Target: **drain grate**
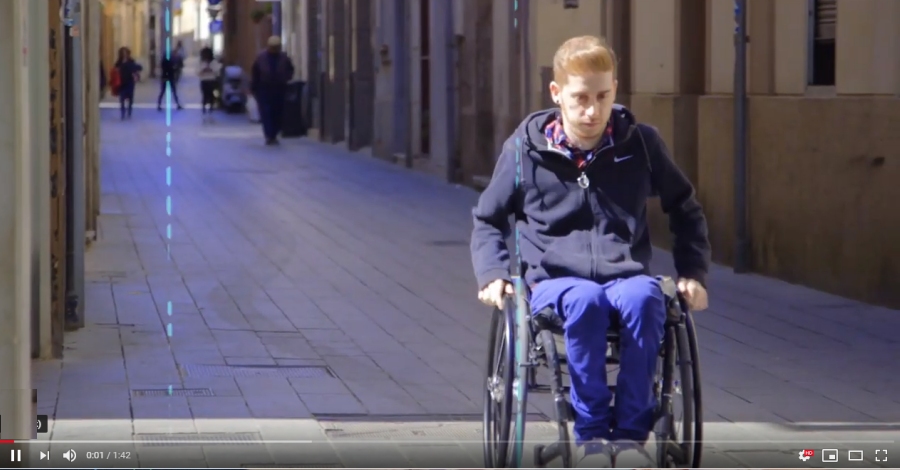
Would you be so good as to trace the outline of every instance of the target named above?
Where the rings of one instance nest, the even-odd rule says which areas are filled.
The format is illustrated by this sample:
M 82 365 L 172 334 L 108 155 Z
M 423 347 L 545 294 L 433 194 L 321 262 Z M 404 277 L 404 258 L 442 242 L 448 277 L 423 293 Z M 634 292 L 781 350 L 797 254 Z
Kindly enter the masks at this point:
M 137 397 L 160 397 L 169 396 L 192 397 L 210 397 L 215 396 L 214 392 L 208 388 L 172 388 L 171 390 L 168 388 L 161 388 L 159 389 L 136 389 L 132 390 L 132 396 Z
M 244 365 L 238 366 L 216 365 L 181 365 L 182 376 L 197 377 L 256 377 L 271 376 L 297 378 L 328 378 L 335 376 L 326 366 L 300 366 Z
M 260 433 L 172 433 L 170 434 L 138 434 L 134 435 L 134 440 L 139 446 L 146 447 L 156 447 L 212 445 L 226 444 L 229 445 L 264 445 Z

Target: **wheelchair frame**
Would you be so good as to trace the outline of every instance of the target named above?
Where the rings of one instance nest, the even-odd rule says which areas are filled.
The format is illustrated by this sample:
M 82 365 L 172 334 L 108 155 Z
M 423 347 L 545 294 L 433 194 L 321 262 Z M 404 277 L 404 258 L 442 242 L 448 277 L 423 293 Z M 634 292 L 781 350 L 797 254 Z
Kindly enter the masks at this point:
M 503 309 L 495 309 L 491 322 L 484 396 L 484 458 L 486 468 L 521 468 L 523 459 L 528 392 L 550 393 L 555 404 L 555 423 L 559 436 L 556 442 L 534 447 L 534 466 L 543 467 L 558 458 L 562 458 L 562 468 L 573 467 L 573 450 L 568 424 L 574 415 L 569 399 L 570 387 L 563 384 L 567 364 L 556 347 L 563 332 L 560 325 L 553 324 L 543 312 L 534 313 L 530 311 L 527 288 L 521 278 L 515 277 L 515 295 L 507 298 Z M 653 382 L 657 405 L 653 434 L 657 444 L 657 463 L 659 467 L 699 468 L 702 450 L 702 401 L 697 338 L 693 320 L 684 299 L 678 292 L 674 281 L 667 277 L 658 277 L 667 303 L 667 317 L 664 337 L 659 356 L 662 368 Z M 607 367 L 618 364 L 618 332 L 612 327 L 607 333 Z M 537 367 L 546 367 L 551 371 L 550 383 L 545 385 L 537 383 Z M 676 423 L 673 408 L 679 394 L 681 398 L 684 416 L 682 423 Z M 680 381 L 673 376 L 677 369 Z M 615 384 L 609 386 L 615 394 Z

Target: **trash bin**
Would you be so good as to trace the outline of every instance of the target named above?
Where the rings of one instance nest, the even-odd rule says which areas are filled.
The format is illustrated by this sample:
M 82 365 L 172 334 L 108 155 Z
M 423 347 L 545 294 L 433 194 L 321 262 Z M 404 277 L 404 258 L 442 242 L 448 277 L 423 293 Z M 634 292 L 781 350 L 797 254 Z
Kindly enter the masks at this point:
M 303 81 L 293 81 L 288 84 L 285 96 L 283 116 L 282 137 L 288 138 L 306 136 L 308 132 L 308 126 L 306 122 L 304 105 L 305 99 L 304 93 L 306 83 Z

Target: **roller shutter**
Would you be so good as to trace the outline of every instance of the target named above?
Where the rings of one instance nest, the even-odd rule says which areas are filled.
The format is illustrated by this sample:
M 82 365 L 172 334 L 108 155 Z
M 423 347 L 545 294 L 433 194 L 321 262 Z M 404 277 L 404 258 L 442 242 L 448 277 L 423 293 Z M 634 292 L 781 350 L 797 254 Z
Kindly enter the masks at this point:
M 816 41 L 833 41 L 835 37 L 837 14 L 837 0 L 814 0 L 815 10 L 814 14 L 815 24 L 814 36 Z

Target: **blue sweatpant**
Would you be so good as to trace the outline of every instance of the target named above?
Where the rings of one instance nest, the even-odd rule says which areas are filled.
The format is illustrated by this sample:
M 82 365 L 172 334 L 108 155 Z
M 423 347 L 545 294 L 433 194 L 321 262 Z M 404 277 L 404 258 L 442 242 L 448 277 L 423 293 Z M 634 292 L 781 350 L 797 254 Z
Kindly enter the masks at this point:
M 564 319 L 566 345 L 571 381 L 571 399 L 575 412 L 574 432 L 578 444 L 601 438 L 610 440 L 627 439 L 643 442 L 647 439 L 654 423 L 655 399 L 652 392 L 666 316 L 664 298 L 656 278 L 642 275 L 613 281 L 603 285 L 580 278 L 559 278 L 542 281 L 534 287 L 531 298 L 531 306 L 534 313 L 549 307 Z M 605 336 L 614 314 L 618 318 L 620 327 L 620 364 L 614 410 L 610 407 L 612 396 L 607 384 L 606 359 L 607 345 Z

